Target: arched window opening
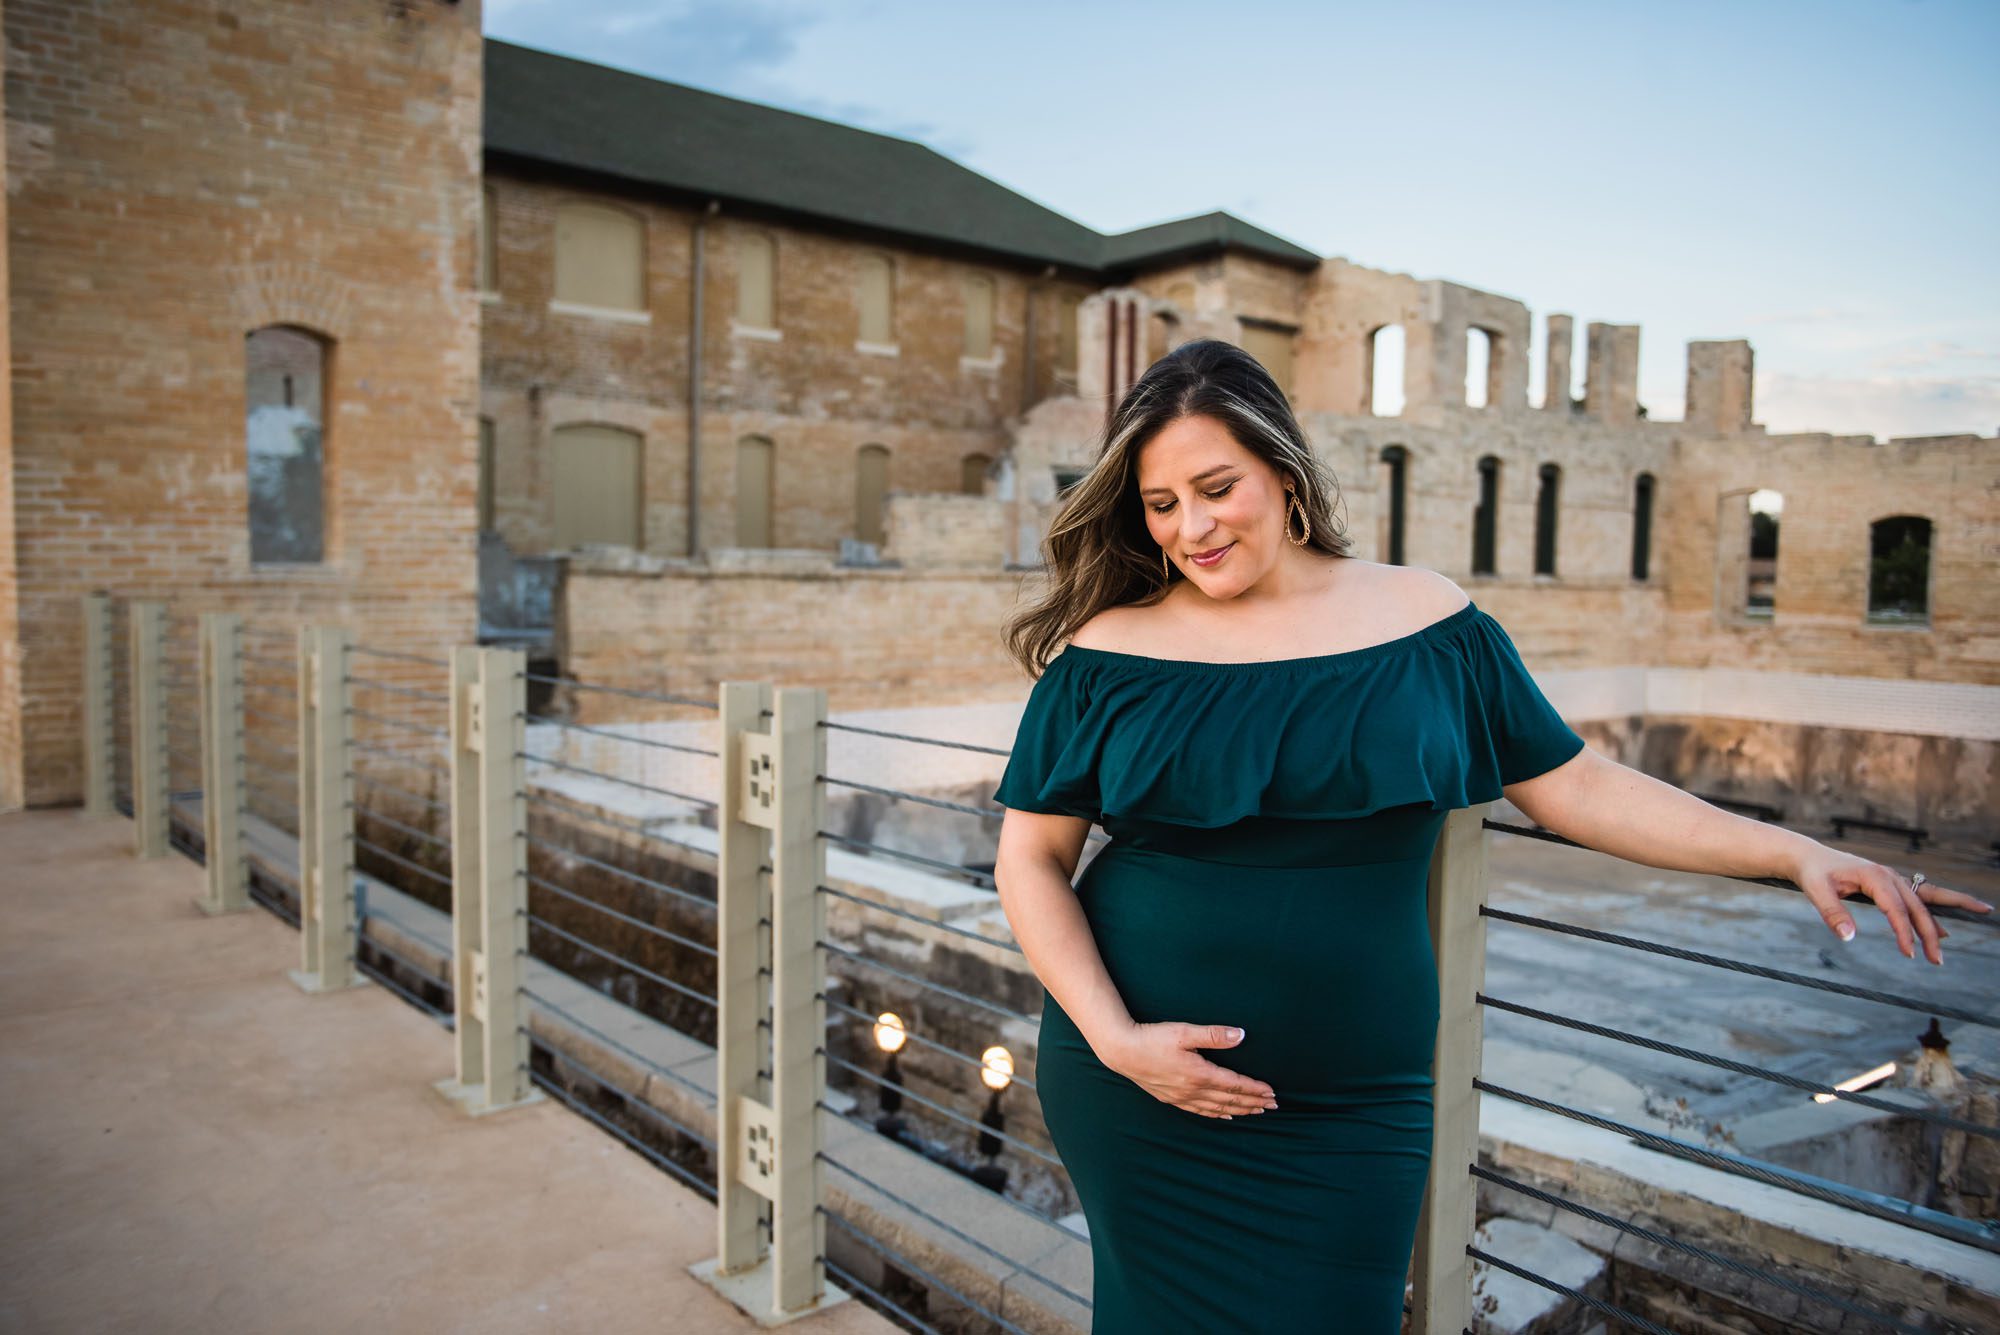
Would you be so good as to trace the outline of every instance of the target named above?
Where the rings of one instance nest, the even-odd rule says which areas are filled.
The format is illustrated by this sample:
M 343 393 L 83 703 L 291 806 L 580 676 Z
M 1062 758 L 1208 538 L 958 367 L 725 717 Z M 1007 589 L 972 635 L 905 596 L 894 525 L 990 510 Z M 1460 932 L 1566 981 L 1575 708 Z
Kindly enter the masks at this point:
M 975 451 L 964 456 L 961 461 L 961 492 L 971 495 L 983 495 L 988 471 L 992 463 L 991 456 Z
M 761 329 L 775 329 L 775 242 L 769 234 L 759 231 L 744 231 L 737 236 L 737 323 L 746 327 Z
M 1645 581 L 1649 578 L 1651 533 L 1655 486 L 1655 479 L 1650 473 L 1641 473 L 1635 481 L 1633 513 L 1633 540 L 1631 558 L 1631 577 L 1636 581 Z
M 1490 407 L 1494 399 L 1492 376 L 1494 365 L 1495 337 L 1489 330 L 1470 326 L 1466 331 L 1466 372 L 1464 386 L 1464 401 L 1467 407 L 1481 408 Z
M 738 440 L 736 454 L 736 544 L 741 547 L 767 548 L 774 545 L 773 503 L 775 479 L 774 445 L 769 439 L 758 436 L 748 436 Z
M 1368 334 L 1363 383 L 1366 411 L 1374 416 L 1389 417 L 1401 416 L 1405 406 L 1404 385 L 1406 334 L 1401 324 L 1389 324 L 1374 329 Z
M 871 443 L 861 446 L 857 453 L 856 486 L 856 535 L 859 541 L 880 546 L 885 542 L 884 509 L 888 485 L 890 451 L 881 444 Z
M 893 265 L 889 257 L 878 254 L 868 254 L 861 258 L 859 270 L 859 341 L 880 345 L 894 343 Z
M 573 307 L 634 312 L 644 311 L 644 224 L 638 216 L 596 203 L 568 202 L 557 206 L 554 301 Z
M 1242 333 L 1242 348 L 1260 362 L 1270 374 L 1282 392 L 1289 396 L 1292 390 L 1294 330 L 1287 326 L 1245 318 L 1240 321 Z
M 995 300 L 995 285 L 992 278 L 981 274 L 968 274 L 965 279 L 963 291 L 964 307 L 964 357 L 983 360 L 993 356 L 993 327 Z
M 1779 532 L 1783 501 L 1782 494 L 1769 488 L 1750 493 L 1747 502 L 1749 517 L 1749 544 L 1746 574 L 1744 612 L 1749 616 L 1769 618 L 1775 615 L 1775 590 L 1779 549 Z
M 1928 623 L 1928 593 L 1933 527 L 1929 518 L 1912 515 L 1896 515 L 1873 521 L 1870 526 L 1870 564 L 1867 617 L 1871 621 L 1889 624 Z
M 635 548 L 641 547 L 642 439 L 636 432 L 613 426 L 580 424 L 558 427 L 551 435 L 551 475 L 553 479 L 553 548 L 564 550 L 588 544 L 604 544 Z
M 1560 467 L 1552 463 L 1544 463 L 1539 469 L 1536 518 L 1534 574 L 1556 575 L 1557 527 L 1559 508 Z
M 1497 573 L 1495 554 L 1497 543 L 1497 511 L 1501 463 L 1497 456 L 1487 455 L 1478 461 L 1478 497 L 1473 518 L 1473 542 L 1471 573 L 1478 575 L 1492 575 Z
M 323 447 L 324 399 L 330 344 L 314 332 L 275 324 L 249 332 L 245 342 L 246 457 L 250 559 L 253 564 L 316 563 L 324 559 L 324 468 Z
M 1383 449 L 1379 457 L 1385 469 L 1385 489 L 1387 496 L 1387 530 L 1385 547 L 1388 564 L 1405 565 L 1406 501 L 1408 450 L 1400 444 L 1391 444 Z

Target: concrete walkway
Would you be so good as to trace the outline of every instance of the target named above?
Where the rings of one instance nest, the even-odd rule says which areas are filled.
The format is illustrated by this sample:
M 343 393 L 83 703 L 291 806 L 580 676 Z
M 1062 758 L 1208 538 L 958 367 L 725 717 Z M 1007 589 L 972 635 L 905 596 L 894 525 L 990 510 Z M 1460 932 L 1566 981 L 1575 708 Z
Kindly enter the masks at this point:
M 0 1283 L 0 1330 L 27 1332 L 667 1331 L 691 1335 L 760 1329 L 686 1270 L 714 1252 L 714 1207 L 555 1101 L 474 1122 L 448 1108 L 429 1086 L 452 1071 L 447 1034 L 381 986 L 307 997 L 286 979 L 298 956 L 297 934 L 260 909 L 210 920 L 194 907 L 203 872 L 178 853 L 142 864 L 130 855 L 131 822 L 60 809 L 0 816 Z M 856 1299 L 784 1328 L 808 1335 L 872 1335 L 897 1328 Z

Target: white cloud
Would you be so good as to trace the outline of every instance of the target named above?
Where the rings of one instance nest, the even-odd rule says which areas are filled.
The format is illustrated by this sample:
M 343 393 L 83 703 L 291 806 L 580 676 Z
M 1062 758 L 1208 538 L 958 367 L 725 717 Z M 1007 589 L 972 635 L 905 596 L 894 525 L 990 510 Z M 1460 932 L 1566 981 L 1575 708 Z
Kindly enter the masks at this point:
M 1969 433 L 1984 436 L 2000 434 L 2000 375 L 1926 376 L 1808 376 L 1781 374 L 1758 375 L 1755 388 L 1755 419 L 1774 433 L 1827 431 L 1837 434 L 1867 434 L 1881 438 Z

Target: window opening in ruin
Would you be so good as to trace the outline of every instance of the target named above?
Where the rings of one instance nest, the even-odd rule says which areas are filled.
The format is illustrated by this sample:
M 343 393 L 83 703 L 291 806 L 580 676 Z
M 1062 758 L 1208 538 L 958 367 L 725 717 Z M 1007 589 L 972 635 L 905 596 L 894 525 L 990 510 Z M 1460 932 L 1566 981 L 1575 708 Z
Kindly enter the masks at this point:
M 880 546 L 885 542 L 884 509 L 888 484 L 890 450 L 881 444 L 871 443 L 861 446 L 857 453 L 856 484 L 856 536 L 859 541 Z
M 1466 371 L 1464 385 L 1464 403 L 1470 408 L 1484 408 L 1490 406 L 1493 398 L 1490 381 L 1493 365 L 1494 338 L 1490 331 L 1476 327 L 1466 329 Z
M 1650 473 L 1641 473 L 1635 481 L 1633 540 L 1631 559 L 1631 577 L 1636 581 L 1646 581 L 1649 576 L 1651 533 L 1655 480 Z
M 1557 526 L 1559 507 L 1560 467 L 1552 463 L 1544 463 L 1539 470 L 1536 518 L 1534 574 L 1554 576 L 1556 572 Z
M 1496 456 L 1488 455 L 1481 458 L 1477 466 L 1479 475 L 1479 491 L 1473 518 L 1473 542 L 1471 573 L 1478 575 L 1497 574 L 1495 556 L 1497 541 L 1497 508 L 1500 462 Z
M 642 220 L 631 213 L 594 203 L 572 202 L 559 205 L 556 212 L 556 233 L 554 301 L 564 305 L 598 310 L 643 311 L 646 307 L 644 292 L 644 228 Z
M 1401 324 L 1389 324 L 1371 330 L 1366 343 L 1367 353 L 1364 367 L 1363 390 L 1365 396 L 1364 411 L 1376 416 L 1395 417 L 1403 413 L 1405 405 L 1404 385 L 1406 336 Z
M 1920 624 L 1928 622 L 1928 591 L 1932 542 L 1932 523 L 1928 518 L 1912 515 L 1896 515 L 1873 521 L 1870 526 L 1870 560 L 1867 617 L 1870 621 L 1888 624 Z
M 1408 450 L 1400 444 L 1391 444 L 1383 449 L 1379 457 L 1385 468 L 1386 515 L 1387 533 L 1383 547 L 1388 564 L 1405 565 L 1406 501 Z
M 251 563 L 319 563 L 324 557 L 324 475 L 323 442 L 324 396 L 329 344 L 318 335 L 300 328 L 273 324 L 246 335 L 246 461 Z

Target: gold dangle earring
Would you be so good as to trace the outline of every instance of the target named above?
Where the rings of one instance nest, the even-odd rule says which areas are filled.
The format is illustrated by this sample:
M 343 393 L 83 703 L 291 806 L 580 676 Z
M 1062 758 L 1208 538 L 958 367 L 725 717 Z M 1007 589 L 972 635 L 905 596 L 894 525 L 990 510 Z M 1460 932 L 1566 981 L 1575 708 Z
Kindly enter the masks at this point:
M 1310 519 L 1294 488 L 1287 488 L 1288 500 L 1284 523 L 1287 539 L 1295 545 L 1304 546 L 1310 538 Z M 1291 535 L 1291 517 L 1295 508 L 1299 516 L 1303 529 L 1301 535 L 1295 538 Z
M 1163 545 L 1160 552 L 1162 562 L 1163 578 L 1163 583 L 1171 583 L 1171 573 L 1168 562 L 1168 557 Z

